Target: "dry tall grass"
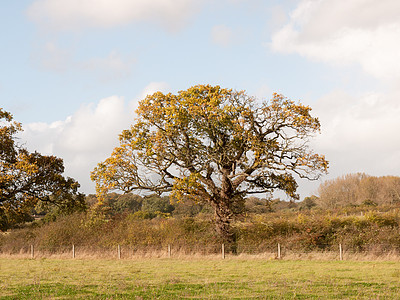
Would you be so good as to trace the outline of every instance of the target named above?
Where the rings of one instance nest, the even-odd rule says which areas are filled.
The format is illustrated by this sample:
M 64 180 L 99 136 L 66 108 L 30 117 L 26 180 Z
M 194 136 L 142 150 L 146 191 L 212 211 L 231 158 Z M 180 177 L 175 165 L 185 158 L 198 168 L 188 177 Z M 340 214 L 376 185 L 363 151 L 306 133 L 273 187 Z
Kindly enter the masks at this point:
M 89 215 L 81 213 L 58 218 L 55 222 L 14 230 L 5 234 L 0 234 L 0 256 L 30 257 L 30 245 L 34 245 L 35 257 L 49 257 L 72 258 L 72 245 L 75 245 L 76 258 L 105 258 L 114 259 L 118 257 L 117 248 L 119 244 L 122 250 L 121 254 L 123 259 L 142 258 L 168 258 L 167 246 L 172 245 L 172 257 L 212 256 L 221 257 L 221 242 L 215 232 L 211 218 L 201 217 L 140 220 L 130 215 L 122 215 L 110 220 L 99 220 L 93 223 Z M 362 215 L 332 215 L 317 211 L 307 214 L 298 212 L 274 213 L 247 216 L 234 224 L 238 239 L 238 256 L 229 255 L 226 257 L 259 257 L 274 260 L 277 256 L 277 243 L 281 245 L 282 259 L 290 259 L 335 260 L 339 258 L 339 243 L 344 247 L 343 259 L 360 260 L 398 260 L 400 248 L 400 215 L 398 211 L 385 213 L 369 212 Z
M 277 252 L 264 252 L 255 254 L 241 253 L 237 255 L 226 253 L 223 259 L 222 252 L 216 253 L 193 252 L 189 253 L 186 251 L 172 248 L 170 255 L 167 249 L 159 250 L 161 249 L 134 250 L 133 248 L 121 247 L 120 260 L 160 259 L 169 259 L 167 258 L 187 260 L 196 259 L 219 260 L 224 259 L 249 260 L 255 259 L 278 260 L 278 256 Z M 114 260 L 119 259 L 118 248 L 97 250 L 89 247 L 75 248 L 75 258 L 73 256 L 72 246 L 71 249 L 59 252 L 39 251 L 34 250 L 34 259 L 60 259 L 95 260 L 99 259 Z M 284 251 L 281 255 L 281 260 L 329 261 L 340 260 L 339 251 L 316 251 L 306 252 Z M 343 251 L 343 260 L 352 261 L 400 261 L 400 255 L 398 251 L 391 251 L 386 253 L 350 252 Z M 0 258 L 15 259 L 32 259 L 32 254 L 29 246 L 17 252 L 10 253 L 4 252 L 0 252 Z

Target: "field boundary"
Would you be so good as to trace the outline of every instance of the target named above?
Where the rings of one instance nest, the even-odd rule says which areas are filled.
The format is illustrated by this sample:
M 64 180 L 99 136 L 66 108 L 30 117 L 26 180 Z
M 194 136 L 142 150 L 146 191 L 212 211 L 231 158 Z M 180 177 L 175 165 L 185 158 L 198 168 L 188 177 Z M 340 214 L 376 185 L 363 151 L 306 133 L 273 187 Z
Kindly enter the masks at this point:
M 0 249 L 0 258 L 22 258 L 26 259 L 47 258 L 74 259 L 114 259 L 119 260 L 123 259 L 152 258 L 166 259 L 170 258 L 196 258 L 234 259 L 238 258 L 251 259 L 282 260 L 387 260 L 400 261 L 400 252 L 395 248 L 391 249 L 377 245 L 361 251 L 354 251 L 354 249 L 348 249 L 340 243 L 335 250 L 318 250 L 303 251 L 296 249 L 290 249 L 281 244 L 277 244 L 274 251 L 243 251 L 244 249 L 235 254 L 225 252 L 225 245 L 221 244 L 219 251 L 214 247 L 206 249 L 208 247 L 192 249 L 174 248 L 174 244 L 169 244 L 165 247 L 152 247 L 140 248 L 128 245 L 118 245 L 110 247 L 98 248 L 77 245 L 61 246 L 56 249 L 45 249 L 42 247 L 38 248 L 32 244 L 20 249 L 4 250 Z

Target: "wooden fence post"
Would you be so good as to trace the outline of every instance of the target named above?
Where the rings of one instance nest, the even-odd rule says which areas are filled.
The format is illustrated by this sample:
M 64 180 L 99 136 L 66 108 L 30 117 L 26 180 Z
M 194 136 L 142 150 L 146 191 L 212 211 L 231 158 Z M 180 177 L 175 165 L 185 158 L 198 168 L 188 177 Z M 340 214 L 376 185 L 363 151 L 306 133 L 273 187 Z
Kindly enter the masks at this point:
M 32 243 L 30 247 L 31 253 L 31 258 L 34 259 L 34 246 Z
M 119 244 L 117 248 L 118 254 L 118 259 L 121 259 L 121 248 Z
M 172 245 L 168 244 L 168 258 L 171 258 L 171 246 Z
M 342 262 L 343 258 L 343 253 L 342 244 L 339 244 L 339 258 Z
M 277 258 L 280 259 L 281 259 L 281 247 L 279 242 L 277 245 Z
M 72 244 L 72 258 L 75 258 L 75 246 L 76 245 Z
M 225 247 L 223 243 L 221 249 L 222 247 L 221 251 L 222 249 L 222 259 L 225 259 Z

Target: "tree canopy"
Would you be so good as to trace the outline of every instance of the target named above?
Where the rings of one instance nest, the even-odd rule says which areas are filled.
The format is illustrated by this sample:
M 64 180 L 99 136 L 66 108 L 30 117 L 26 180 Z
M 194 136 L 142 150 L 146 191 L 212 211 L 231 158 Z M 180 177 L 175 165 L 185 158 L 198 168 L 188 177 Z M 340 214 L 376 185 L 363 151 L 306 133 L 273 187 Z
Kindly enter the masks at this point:
M 65 178 L 61 175 L 64 171 L 63 160 L 54 156 L 44 156 L 37 152 L 31 153 L 16 142 L 17 140 L 15 135 L 22 130 L 21 124 L 14 121 L 12 115 L 0 108 L 0 230 L 6 230 L 11 226 L 29 219 L 32 208 L 40 201 L 57 205 L 62 210 L 66 211 L 84 207 L 84 196 L 78 193 L 79 184 L 73 178 Z
M 298 198 L 296 176 L 313 180 L 328 170 L 328 163 L 322 155 L 315 154 L 308 146 L 309 138 L 319 131 L 320 125 L 318 119 L 310 115 L 311 108 L 290 100 L 279 94 L 274 94 L 270 101 L 258 101 L 244 92 L 207 85 L 198 85 L 176 94 L 157 92 L 141 101 L 137 110 L 137 117 L 130 129 L 123 131 L 120 136 L 120 144 L 104 162 L 99 163 L 92 173 L 92 179 L 96 181 L 97 192 L 100 197 L 113 189 L 128 192 L 139 190 L 147 190 L 160 193 L 169 192 L 177 199 L 189 198 L 196 201 L 207 202 L 214 208 L 218 233 L 229 243 L 235 241 L 230 223 L 234 215 L 243 209 L 244 197 L 249 194 L 270 193 L 277 189 L 282 190 L 291 198 Z
M 380 177 L 368 175 L 364 173 L 356 173 L 354 174 L 348 174 L 323 182 L 318 189 L 319 197 L 317 201 L 320 206 L 325 209 L 331 209 L 342 208 L 347 206 L 362 205 L 367 205 L 396 206 L 400 204 L 400 177 L 396 176 L 382 176 Z

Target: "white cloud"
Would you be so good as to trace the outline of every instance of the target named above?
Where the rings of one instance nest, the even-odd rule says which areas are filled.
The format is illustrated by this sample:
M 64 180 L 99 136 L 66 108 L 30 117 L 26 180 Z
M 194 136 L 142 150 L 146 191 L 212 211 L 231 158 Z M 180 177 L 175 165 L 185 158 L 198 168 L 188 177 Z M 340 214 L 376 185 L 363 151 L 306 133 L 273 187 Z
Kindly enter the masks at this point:
M 42 47 L 38 47 L 31 55 L 31 60 L 35 66 L 41 69 L 49 71 L 58 72 L 78 71 L 78 72 L 87 74 L 96 78 L 101 82 L 106 82 L 118 80 L 130 77 L 133 64 L 135 63 L 135 58 L 127 56 L 124 57 L 115 50 L 111 51 L 106 57 L 96 57 L 86 60 L 77 60 L 74 56 L 74 51 L 71 49 L 62 49 L 53 42 L 47 42 Z
M 212 28 L 211 35 L 213 43 L 220 46 L 227 47 L 231 45 L 233 41 L 234 36 L 232 31 L 231 28 L 230 28 L 225 25 L 217 25 Z
M 149 20 L 154 21 L 172 30 L 179 28 L 189 20 L 192 15 L 197 9 L 202 0 L 96 0 L 37 0 L 28 8 L 27 13 L 31 20 L 44 26 L 49 29 L 58 30 L 74 30 L 91 27 L 107 28 L 124 25 L 136 21 L 145 21 Z
M 342 91 L 334 91 L 320 99 L 314 104 L 312 113 L 321 120 L 321 134 L 313 138 L 311 147 L 318 153 L 324 154 L 330 163 L 329 175 L 322 178 L 322 180 L 331 179 L 345 174 L 361 172 L 376 176 L 389 175 L 399 175 L 400 165 L 400 137 L 397 132 L 400 127 L 400 105 L 399 101 L 400 93 L 394 92 L 389 94 L 375 92 L 356 97 Z M 300 190 L 303 197 L 315 192 L 321 182 L 308 182 L 302 181 Z
M 144 89 L 141 94 L 141 99 L 143 99 L 147 96 L 159 91 L 164 93 L 169 91 L 170 89 L 168 83 L 164 82 L 151 82 L 151 83 L 147 85 Z
M 399 175 L 400 165 L 398 158 L 400 154 L 400 138 L 397 132 L 400 127 L 400 105 L 399 101 L 400 91 L 396 84 L 400 76 L 400 2 L 396 0 L 384 0 L 380 1 L 370 0 L 302 0 L 290 16 L 289 22 L 273 34 L 270 47 L 277 52 L 286 53 L 296 53 L 312 60 L 326 62 L 334 66 L 338 65 L 345 66 L 359 65 L 365 73 L 373 76 L 378 82 L 388 84 L 386 91 L 372 90 L 366 83 L 364 92 L 357 95 L 353 95 L 338 89 L 322 97 L 312 105 L 314 115 L 318 116 L 321 122 L 321 133 L 312 143 L 317 153 L 325 154 L 330 163 L 330 178 L 352 172 L 364 172 L 374 175 Z M 315 190 L 320 182 L 303 184 L 302 190 L 306 190 L 305 186 L 313 186 Z
M 288 19 L 287 13 L 284 7 L 280 5 L 274 5 L 276 6 L 271 6 L 268 10 L 269 15 L 268 16 L 268 26 L 272 32 L 282 27 L 287 21 Z
M 400 113 L 400 105 L 396 99 L 398 99 L 398 94 L 369 93 L 359 97 L 355 97 L 340 91 L 336 91 L 320 99 L 315 106 L 315 114 L 321 118 L 322 134 L 317 140 L 319 148 L 333 153 L 340 154 L 346 153 L 346 155 L 339 156 L 334 160 L 343 162 L 342 168 L 354 167 L 379 170 L 395 170 L 400 169 L 400 162 L 396 161 L 388 161 L 385 159 L 400 148 L 400 136 L 396 133 L 400 127 L 400 120 L 398 117 Z
M 131 58 L 122 58 L 116 51 L 112 51 L 107 57 L 103 58 L 94 58 L 84 62 L 77 63 L 79 69 L 88 71 L 97 76 L 100 81 L 105 82 L 112 80 L 120 79 L 125 78 L 130 76 L 131 72 L 131 68 L 135 60 Z
M 357 63 L 369 74 L 377 78 L 392 82 L 400 79 L 400 21 L 398 17 L 400 13 L 400 2 L 396 0 L 384 0 L 380 1 L 368 0 L 337 0 L 333 1 L 325 0 L 303 0 L 291 14 L 289 23 L 282 28 L 273 35 L 271 45 L 272 49 L 279 52 L 298 53 L 306 57 L 335 64 L 350 64 Z
M 137 98 L 127 103 L 122 97 L 114 96 L 102 99 L 96 104 L 92 103 L 82 105 L 78 111 L 64 120 L 51 123 L 32 123 L 24 125 L 24 131 L 20 135 L 21 141 L 26 142 L 26 147 L 31 151 L 37 151 L 45 155 L 55 155 L 63 159 L 66 170 L 66 175 L 74 178 L 80 182 L 82 187 L 82 191 L 89 193 L 94 193 L 94 184 L 90 179 L 90 173 L 98 163 L 102 161 L 110 155 L 114 147 L 118 145 L 118 137 L 122 130 L 127 129 L 133 122 L 138 101 L 148 94 L 160 90 L 168 90 L 168 85 L 162 82 L 156 83 L 149 84 Z
M 111 152 L 113 148 L 117 145 L 118 137 L 122 130 L 128 128 L 133 119 L 134 111 L 127 110 L 123 99 L 117 96 L 113 96 L 100 100 L 97 105 L 91 104 L 82 105 L 78 111 L 63 121 L 58 121 L 50 124 L 42 123 L 31 123 L 24 126 L 24 131 L 21 135 L 21 139 L 27 142 L 26 145 L 30 151 L 37 151 L 43 154 L 50 155 L 55 155 L 64 159 L 64 164 L 66 168 L 66 175 L 77 179 L 81 184 L 84 191 L 94 192 L 94 186 L 89 177 L 91 172 L 97 163 L 105 159 Z
M 58 72 L 64 72 L 68 70 L 70 66 L 71 56 L 71 52 L 68 50 L 59 48 L 55 43 L 51 42 L 46 42 L 42 47 L 38 48 L 32 53 L 31 58 L 37 67 L 41 69 L 53 71 Z
M 219 24 L 221 25 L 216 25 L 212 27 L 210 34 L 211 42 L 218 46 L 227 48 L 236 45 L 243 45 L 248 37 L 252 33 L 243 27 L 236 26 L 233 28 L 224 24 Z
M 255 97 L 259 99 L 269 99 L 273 93 L 273 91 L 270 87 L 270 86 L 264 83 L 265 84 L 261 84 L 257 89 L 254 94 Z
M 62 132 L 58 137 L 58 147 L 64 151 L 69 152 L 84 152 L 96 153 L 101 151 L 104 145 L 109 145 L 117 141 L 117 137 L 123 126 L 129 124 L 130 118 L 134 112 L 126 112 L 125 106 L 123 98 L 113 96 L 100 100 L 96 107 L 92 104 L 86 105 L 82 105 L 80 109 L 73 115 L 64 127 Z

